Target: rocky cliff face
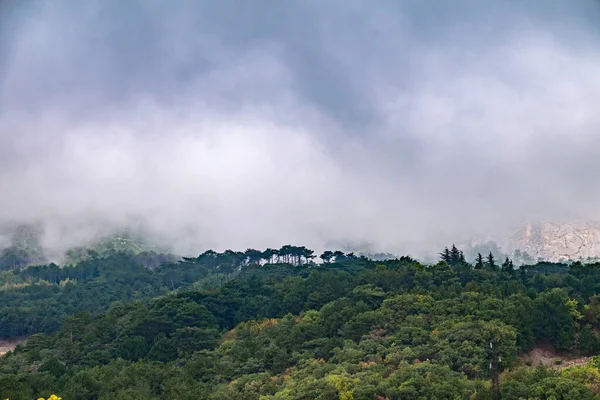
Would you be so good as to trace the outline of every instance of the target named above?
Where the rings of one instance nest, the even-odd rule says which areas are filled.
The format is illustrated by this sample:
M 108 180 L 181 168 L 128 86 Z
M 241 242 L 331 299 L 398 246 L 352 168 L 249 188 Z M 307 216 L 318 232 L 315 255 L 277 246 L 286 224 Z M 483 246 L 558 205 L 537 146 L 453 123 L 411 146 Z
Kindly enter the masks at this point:
M 515 232 L 509 240 L 506 247 L 512 253 L 515 258 L 523 257 L 530 258 L 534 261 L 541 260 L 555 262 L 573 260 L 587 260 L 600 258 L 600 223 L 596 222 L 579 222 L 558 223 L 548 222 L 537 224 L 526 224 L 520 229 Z

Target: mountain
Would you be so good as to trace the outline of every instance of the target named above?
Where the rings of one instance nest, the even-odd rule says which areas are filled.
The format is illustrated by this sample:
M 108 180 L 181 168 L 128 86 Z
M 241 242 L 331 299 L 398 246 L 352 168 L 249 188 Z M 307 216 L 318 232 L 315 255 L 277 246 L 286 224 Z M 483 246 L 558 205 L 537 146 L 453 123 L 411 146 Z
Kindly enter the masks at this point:
M 97 257 L 105 257 L 115 253 L 128 253 L 138 255 L 140 261 L 146 266 L 151 268 L 156 267 L 162 263 L 169 261 L 173 262 L 178 258 L 168 253 L 167 249 L 154 245 L 142 236 L 131 232 L 124 231 L 110 236 L 103 237 L 85 246 L 74 247 L 65 252 L 63 263 L 73 265 L 90 258 Z
M 113 236 L 104 237 L 86 246 L 76 247 L 68 250 L 65 255 L 65 263 L 70 264 L 75 264 L 89 257 L 93 254 L 96 254 L 100 256 L 116 252 L 130 252 L 136 254 L 146 250 L 151 250 L 142 241 L 136 238 L 133 238 L 126 234 L 116 234 Z
M 510 235 L 505 247 L 515 258 L 524 258 L 523 262 L 533 262 L 540 260 L 555 262 L 575 260 L 589 261 L 600 258 L 600 222 L 588 221 L 573 221 L 569 222 L 558 222 L 526 223 Z
M 0 270 L 16 269 L 35 264 L 40 264 L 47 261 L 44 252 L 44 250 L 40 242 L 40 238 L 42 231 L 41 226 L 37 224 L 22 224 L 14 227 L 6 234 L 11 237 L 7 246 L 0 247 Z
M 42 224 L 18 224 L 0 227 L 0 248 L 0 271 L 24 268 L 31 265 L 45 264 L 51 261 L 55 261 L 63 265 L 75 265 L 89 258 L 106 257 L 115 253 L 128 253 L 136 255 L 139 262 L 150 268 L 154 268 L 165 262 L 174 262 L 179 258 L 168 253 L 168 249 L 160 246 L 155 245 L 140 232 L 125 230 L 115 232 L 99 237 L 95 240 L 69 249 L 65 252 L 58 255 L 53 259 L 44 246 L 42 238 L 44 233 L 44 228 Z

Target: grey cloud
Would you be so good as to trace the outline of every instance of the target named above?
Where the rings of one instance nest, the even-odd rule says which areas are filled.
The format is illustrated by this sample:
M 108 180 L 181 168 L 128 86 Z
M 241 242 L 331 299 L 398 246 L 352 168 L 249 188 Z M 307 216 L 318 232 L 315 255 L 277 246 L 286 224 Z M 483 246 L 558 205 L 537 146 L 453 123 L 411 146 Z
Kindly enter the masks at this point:
M 107 225 L 125 224 L 139 216 L 177 250 L 197 252 L 207 247 L 263 247 L 294 242 L 321 248 L 328 243 L 347 241 L 372 243 L 375 250 L 422 253 L 444 242 L 478 234 L 498 234 L 524 219 L 569 217 L 600 218 L 595 180 L 600 118 L 595 110 L 600 83 L 600 32 L 596 23 L 600 7 L 595 1 L 466 1 L 325 1 L 283 2 L 272 0 L 252 2 L 218 1 L 97 1 L 83 2 L 4 2 L 0 14 L 0 189 L 5 195 L 0 219 L 41 219 L 54 228 L 47 229 L 47 246 L 63 248 Z

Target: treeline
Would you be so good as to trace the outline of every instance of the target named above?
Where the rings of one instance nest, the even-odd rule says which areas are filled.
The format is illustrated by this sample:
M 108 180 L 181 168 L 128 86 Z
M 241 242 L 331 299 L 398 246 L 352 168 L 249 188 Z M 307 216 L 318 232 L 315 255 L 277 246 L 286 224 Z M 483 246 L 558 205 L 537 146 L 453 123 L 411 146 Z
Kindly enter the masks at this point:
M 543 342 L 570 354 L 593 355 L 600 351 L 600 342 L 595 332 L 600 326 L 600 265 L 575 263 L 569 265 L 544 263 L 516 268 L 508 259 L 499 263 L 489 255 L 470 265 L 454 246 L 442 251 L 439 264 L 424 265 L 408 257 L 380 262 L 336 251 L 321 255 L 325 263 L 317 265 L 302 247 L 275 255 L 268 251 L 210 252 L 150 269 L 129 253 L 86 261 L 68 269 L 47 266 L 3 273 L 28 284 L 13 283 L 0 291 L 0 316 L 12 309 L 11 317 L 2 323 L 29 322 L 28 333 L 43 332 L 30 337 L 28 342 L 0 360 L 0 398 L 31 399 L 57 393 L 64 399 L 317 399 L 493 399 L 497 392 L 505 399 L 591 399 L 600 394 L 598 362 L 561 372 L 520 365 L 518 356 Z M 21 319 L 16 310 L 26 313 L 30 319 Z M 43 319 L 53 322 L 40 330 Z
M 81 311 L 89 312 L 93 314 L 104 312 L 114 301 L 129 302 L 135 300 L 147 300 L 169 291 L 191 286 L 204 289 L 218 288 L 244 270 L 256 266 L 282 264 L 295 267 L 313 267 L 314 251 L 302 246 L 287 245 L 277 249 L 236 251 L 228 250 L 223 252 L 207 251 L 194 258 L 184 258 L 174 263 L 173 256 L 151 252 L 134 253 L 130 252 L 109 252 L 102 256 L 90 250 L 87 259 L 73 266 L 60 267 L 54 263 L 0 272 L 0 333 L 0 337 L 11 337 L 28 335 L 41 332 L 50 333 L 56 330 L 65 317 Z M 323 255 L 329 263 L 357 259 L 354 253 L 327 252 Z

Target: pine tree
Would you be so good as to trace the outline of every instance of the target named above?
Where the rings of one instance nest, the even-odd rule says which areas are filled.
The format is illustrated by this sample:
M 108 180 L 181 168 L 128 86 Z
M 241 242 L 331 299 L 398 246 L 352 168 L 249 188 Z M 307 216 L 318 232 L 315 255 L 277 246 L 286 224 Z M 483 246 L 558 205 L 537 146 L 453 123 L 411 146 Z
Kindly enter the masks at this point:
M 451 263 L 451 258 L 450 249 L 449 251 L 448 247 L 445 247 L 443 252 L 439 254 L 441 260 L 449 264 Z
M 450 261 L 449 263 L 453 265 L 458 264 L 460 261 L 460 252 L 457 248 L 455 244 L 453 244 L 450 251 Z
M 331 261 L 334 257 L 334 255 L 332 251 L 324 251 L 320 256 L 321 259 L 326 263 L 330 263 Z
M 510 268 L 510 261 L 508 257 L 507 256 L 504 262 L 503 262 L 501 266 L 501 270 L 504 272 L 508 272 Z
M 476 260 L 475 267 L 475 269 L 482 269 L 484 268 L 484 264 L 483 257 L 481 253 L 478 253 Z
M 487 258 L 487 264 L 488 268 L 492 270 L 496 270 L 497 266 L 496 267 L 495 259 L 492 253 L 493 252 L 490 252 Z

